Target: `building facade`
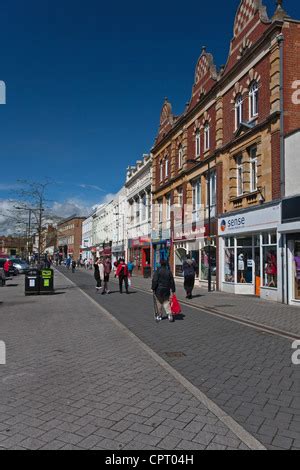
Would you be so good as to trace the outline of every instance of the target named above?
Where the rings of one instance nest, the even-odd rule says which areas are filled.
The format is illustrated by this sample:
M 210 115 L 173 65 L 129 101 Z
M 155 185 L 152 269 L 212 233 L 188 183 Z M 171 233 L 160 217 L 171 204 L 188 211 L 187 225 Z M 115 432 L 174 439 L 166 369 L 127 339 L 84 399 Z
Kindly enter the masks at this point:
M 127 237 L 127 219 L 128 215 L 127 210 L 127 204 L 126 189 L 127 188 L 123 187 L 114 198 L 112 210 L 113 214 L 113 223 L 111 228 L 112 234 L 112 262 L 114 263 L 121 258 L 127 260 L 127 246 L 128 242 Z
M 82 259 L 85 260 L 85 259 L 89 260 L 93 258 L 92 250 L 93 248 L 93 215 L 94 211 L 83 221 L 82 226 L 82 244 L 81 248 L 82 252 Z
M 281 200 L 286 196 L 285 185 L 297 193 L 300 179 L 292 169 L 299 164 L 293 141 L 299 139 L 300 107 L 295 103 L 299 98 L 297 78 L 300 74 L 299 52 L 300 22 L 288 17 L 279 1 L 274 16 L 269 17 L 261 0 L 242 0 L 235 15 L 233 36 L 226 65 L 217 70 L 212 54 L 203 48 L 196 67 L 191 99 L 181 116 L 173 116 L 171 104 L 166 98 L 161 113 L 159 130 L 153 150 L 153 181 L 152 186 L 154 210 L 152 227 L 154 266 L 163 258 L 167 258 L 176 275 L 182 277 L 182 262 L 189 253 L 199 265 L 199 281 L 205 285 L 209 278 L 215 288 L 232 293 L 257 295 L 267 299 L 283 301 L 284 273 L 289 264 L 281 264 L 283 246 L 290 242 L 290 262 L 295 286 L 295 260 L 298 256 L 298 229 L 295 225 L 288 230 L 295 230 L 294 240 L 285 240 L 278 230 L 281 222 Z
M 82 224 L 86 218 L 84 217 L 71 216 L 57 224 L 57 237 L 58 253 L 60 258 L 64 259 L 70 256 L 76 260 L 80 259 L 82 251 L 81 247 L 82 243 Z
M 151 269 L 151 205 L 152 157 L 151 155 L 143 155 L 142 159 L 138 161 L 135 166 L 131 166 L 127 168 L 126 184 L 125 184 L 127 199 L 127 215 L 126 219 L 128 244 L 127 259 L 135 264 L 135 274 L 140 275 L 145 275 L 145 271 Z

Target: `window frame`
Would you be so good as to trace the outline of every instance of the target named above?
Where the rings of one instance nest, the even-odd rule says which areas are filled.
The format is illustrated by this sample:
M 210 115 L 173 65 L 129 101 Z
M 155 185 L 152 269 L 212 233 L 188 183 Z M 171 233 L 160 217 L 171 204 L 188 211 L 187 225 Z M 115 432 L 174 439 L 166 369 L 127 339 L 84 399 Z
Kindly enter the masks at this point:
M 258 83 L 255 79 L 250 85 L 249 90 L 249 120 L 255 119 L 258 116 L 259 112 L 258 102 L 259 98 L 259 87 Z
M 249 149 L 250 165 L 250 192 L 256 192 L 258 189 L 258 165 L 257 148 L 258 147 L 254 146 Z M 253 181 L 253 168 L 255 168 L 255 181 Z M 254 152 L 255 156 L 252 156 Z
M 182 144 L 180 144 L 178 150 L 178 169 L 182 169 L 183 167 L 183 148 Z
M 197 129 L 195 135 L 195 150 L 196 158 L 199 158 L 201 154 L 201 136 L 200 131 L 201 130 Z
M 210 125 L 207 121 L 204 127 L 204 148 L 205 152 L 209 150 L 210 148 Z
M 192 216 L 193 222 L 198 222 L 200 219 L 200 215 L 199 213 L 201 208 L 202 198 L 202 191 L 201 178 L 198 178 L 192 182 Z
M 243 157 L 242 155 L 241 155 L 236 158 L 236 162 L 237 180 L 237 197 L 240 197 L 244 195 L 244 184 Z M 240 190 L 241 187 L 241 192 Z M 241 170 L 241 174 L 240 172 Z
M 235 100 L 235 128 L 237 131 L 243 121 L 243 106 L 244 102 L 242 94 L 238 94 L 238 95 Z

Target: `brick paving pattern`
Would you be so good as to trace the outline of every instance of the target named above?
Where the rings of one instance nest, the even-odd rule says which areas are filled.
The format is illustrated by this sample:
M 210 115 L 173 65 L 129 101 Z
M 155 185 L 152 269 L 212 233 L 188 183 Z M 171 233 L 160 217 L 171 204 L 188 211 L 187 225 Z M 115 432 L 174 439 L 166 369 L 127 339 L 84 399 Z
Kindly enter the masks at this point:
M 235 322 L 184 306 L 182 318 L 174 324 L 164 321 L 157 325 L 153 322 L 152 307 L 152 300 L 149 294 L 131 290 L 132 294 L 128 296 L 118 294 L 116 281 L 111 282 L 112 294 L 108 296 L 100 296 L 94 292 L 94 279 L 87 272 L 77 272 L 71 279 L 82 287 L 88 294 L 99 302 L 120 321 L 192 383 L 208 396 L 269 449 L 299 449 L 300 425 L 300 367 L 292 365 L 292 340 L 253 329 Z M 165 352 L 184 352 L 184 357 L 169 358 Z M 133 285 L 146 281 L 133 278 Z M 273 305 L 264 302 L 265 310 L 267 305 L 272 313 Z M 218 444 L 225 445 L 222 436 L 218 440 Z M 204 424 L 216 424 L 208 422 Z
M 245 449 L 243 442 L 183 386 L 103 314 L 76 289 L 60 276 L 56 275 L 56 296 L 23 297 L 23 278 L 18 278 L 19 286 L 0 288 L 0 336 L 7 346 L 7 365 L 0 368 L 0 449 L 65 449 L 142 450 L 177 449 L 194 450 L 220 448 Z M 86 286 L 92 278 L 85 276 Z

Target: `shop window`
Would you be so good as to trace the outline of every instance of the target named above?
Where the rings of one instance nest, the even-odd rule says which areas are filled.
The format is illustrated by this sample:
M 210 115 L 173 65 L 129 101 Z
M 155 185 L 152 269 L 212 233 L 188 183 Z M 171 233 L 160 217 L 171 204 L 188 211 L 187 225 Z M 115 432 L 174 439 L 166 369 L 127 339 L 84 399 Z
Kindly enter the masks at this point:
M 235 281 L 235 252 L 234 248 L 226 248 L 225 251 L 224 275 L 224 280 L 225 282 L 234 283 Z
M 228 247 L 234 247 L 234 238 L 230 237 L 232 238 L 227 237 L 226 239 L 225 237 L 225 246 Z
M 237 248 L 237 282 L 243 284 L 253 284 L 253 271 L 254 263 L 253 258 L 252 239 L 251 242 L 251 246 L 249 247 Z
M 210 247 L 206 246 L 201 249 L 200 275 L 200 279 L 204 281 L 208 281 L 209 265 L 209 248 Z M 211 273 L 212 281 L 216 281 L 216 270 L 217 272 L 216 263 L 216 247 L 211 245 L 210 249 L 210 253 Z
M 179 277 L 183 277 L 183 263 L 187 256 L 187 250 L 184 248 L 180 247 L 175 250 L 175 275 Z
M 263 236 L 263 244 L 262 248 L 263 252 L 263 287 L 277 288 L 278 283 L 277 280 L 277 238 L 276 233 L 264 233 Z
M 295 241 L 294 258 L 294 299 L 300 301 L 300 241 Z

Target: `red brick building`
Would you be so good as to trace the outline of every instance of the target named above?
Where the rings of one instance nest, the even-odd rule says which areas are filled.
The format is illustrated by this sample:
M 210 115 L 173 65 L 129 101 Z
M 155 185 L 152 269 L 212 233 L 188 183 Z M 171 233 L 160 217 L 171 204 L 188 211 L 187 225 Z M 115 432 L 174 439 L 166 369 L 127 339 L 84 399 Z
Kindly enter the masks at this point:
M 82 223 L 87 218 L 83 217 L 72 216 L 57 224 L 57 241 L 58 251 L 60 255 L 63 259 L 69 257 L 67 256 L 72 256 L 75 260 L 79 259 L 81 253 L 82 237 Z
M 270 18 L 261 0 L 243 0 L 238 7 L 234 21 L 233 36 L 226 65 L 219 69 L 215 66 L 213 55 L 203 48 L 196 67 L 191 99 L 181 116 L 173 116 L 171 104 L 166 99 L 161 112 L 160 126 L 153 150 L 153 193 L 154 199 L 153 236 L 154 268 L 163 257 L 169 259 L 171 267 L 179 277 L 182 273 L 182 260 L 190 253 L 199 265 L 199 280 L 205 284 L 211 271 L 212 282 L 215 287 L 233 293 L 260 295 L 275 300 L 280 300 L 283 268 L 279 262 L 281 257 L 278 230 L 281 200 L 285 195 L 284 138 L 300 130 L 300 107 L 292 101 L 292 90 L 300 76 L 300 22 L 288 17 L 279 1 L 275 13 Z

